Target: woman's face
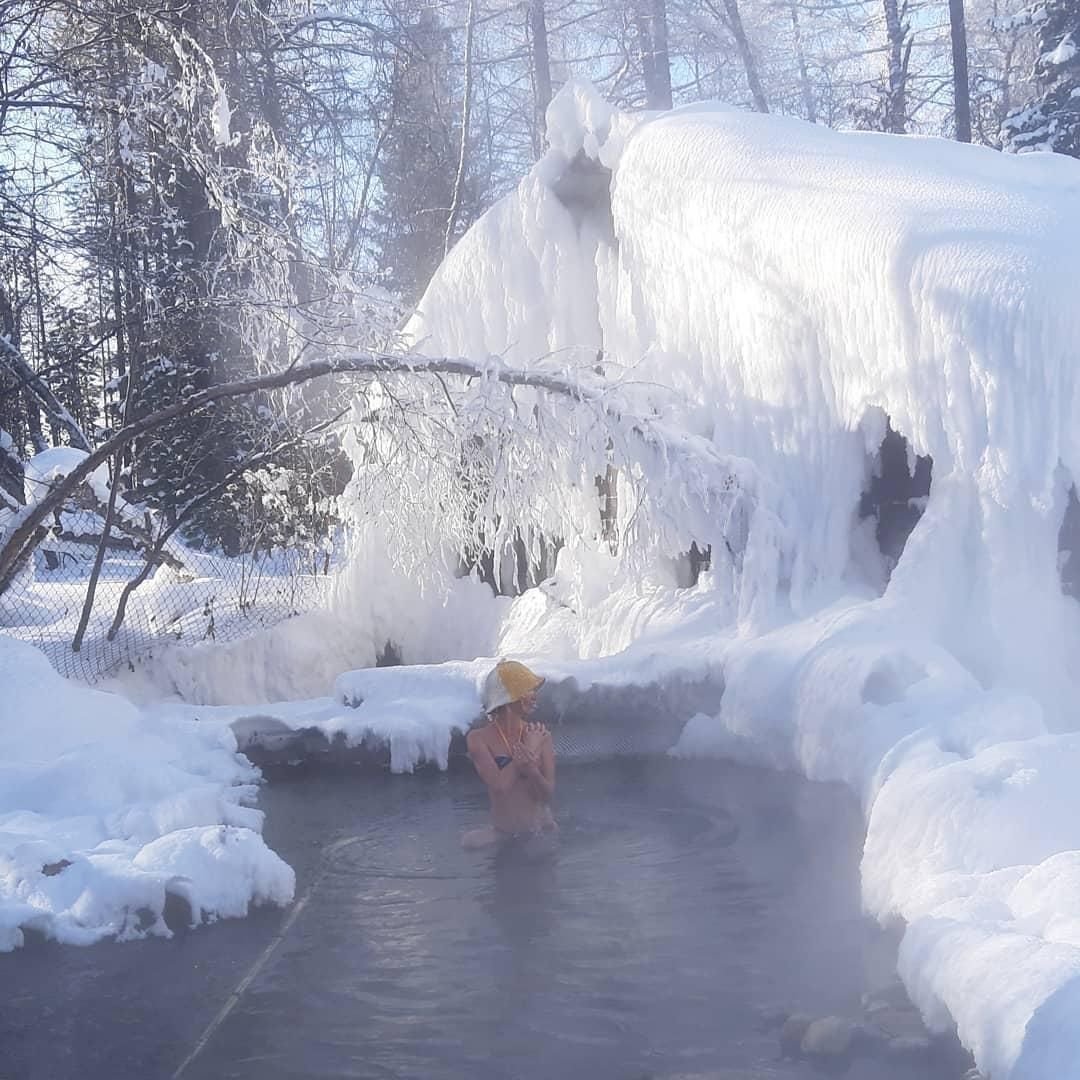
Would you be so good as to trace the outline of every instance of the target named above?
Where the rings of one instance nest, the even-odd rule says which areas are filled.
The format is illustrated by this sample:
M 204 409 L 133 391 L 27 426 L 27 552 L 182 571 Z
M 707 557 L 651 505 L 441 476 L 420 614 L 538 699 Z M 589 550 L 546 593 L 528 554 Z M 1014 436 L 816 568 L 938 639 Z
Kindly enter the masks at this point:
M 527 716 L 532 712 L 536 705 L 537 699 L 537 693 L 535 690 L 529 692 L 522 696 L 519 700 L 520 709 L 523 716 Z

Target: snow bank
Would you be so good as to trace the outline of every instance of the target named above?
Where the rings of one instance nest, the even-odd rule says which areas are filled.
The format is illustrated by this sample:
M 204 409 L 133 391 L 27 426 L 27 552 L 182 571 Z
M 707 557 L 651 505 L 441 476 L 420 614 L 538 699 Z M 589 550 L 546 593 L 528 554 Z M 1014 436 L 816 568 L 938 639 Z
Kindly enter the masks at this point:
M 789 599 L 796 613 L 815 609 L 843 576 L 850 557 L 851 521 L 883 412 L 934 465 L 930 504 L 949 498 L 951 514 L 938 549 L 924 544 L 901 585 L 907 610 L 920 614 L 984 679 L 1022 684 L 1058 715 L 1073 695 L 1066 659 L 1067 615 L 1057 576 L 1056 553 L 1067 479 L 1080 474 L 1075 342 L 1080 339 L 1080 309 L 1069 297 L 1080 270 L 1080 165 L 1069 159 L 1018 158 L 938 140 L 838 134 L 793 121 L 701 109 L 646 124 L 629 141 L 614 177 L 613 211 L 619 243 L 617 277 L 606 286 L 612 313 L 606 346 L 681 389 L 721 446 L 748 457 L 784 491 L 797 547 L 791 554 Z M 978 609 L 979 634 L 919 583 L 957 576 L 946 596 Z
M 481 219 L 442 264 L 405 333 L 428 354 L 500 355 L 522 365 L 554 353 L 585 357 L 674 394 L 658 400 L 664 420 L 754 464 L 786 530 L 693 536 L 713 548 L 713 568 L 687 601 L 664 587 L 613 581 L 601 598 L 544 589 L 517 604 L 499 651 L 562 647 L 567 661 L 627 645 L 615 620 L 626 615 L 643 634 L 626 656 L 677 650 L 721 671 L 723 709 L 687 725 L 680 753 L 741 755 L 852 785 L 862 798 L 869 824 L 862 872 L 868 910 L 907 923 L 900 970 L 930 1020 L 957 1023 L 961 1038 L 994 1079 L 1080 1076 L 1080 959 L 1074 891 L 1080 816 L 1069 782 L 1077 761 L 1075 656 L 1080 650 L 1080 610 L 1060 589 L 1056 549 L 1069 487 L 1080 474 L 1080 306 L 1080 164 L 1052 155 L 1009 156 L 940 140 L 839 133 L 789 120 L 700 105 L 631 123 L 578 83 L 560 93 L 549 112 L 552 150 L 515 192 Z M 933 464 L 931 495 L 887 586 L 861 555 L 868 536 L 856 513 L 887 419 Z
M 204 722 L 219 730 L 236 724 L 253 746 L 262 750 L 285 748 L 300 761 L 309 750 L 301 737 L 315 731 L 327 741 L 319 745 L 320 752 L 328 744 L 339 743 L 346 749 L 367 748 L 375 752 L 389 751 L 391 772 L 408 773 L 427 763 L 446 769 L 453 733 L 464 732 L 482 715 L 481 686 L 494 661 L 478 660 L 428 665 L 355 669 L 335 678 L 331 695 L 303 700 L 263 702 L 256 707 L 241 705 L 196 706 L 179 700 L 147 705 L 146 712 L 159 722 L 176 724 Z
M 715 590 L 672 590 L 669 574 L 613 589 L 617 561 L 606 555 L 563 549 L 552 579 L 512 601 L 463 586 L 475 605 L 428 608 L 436 616 L 427 634 L 447 637 L 458 628 L 458 646 L 477 630 L 466 623 L 477 618 L 487 638 L 492 608 L 504 617 L 494 626 L 494 648 L 472 660 L 349 670 L 332 680 L 332 693 L 303 700 L 262 699 L 244 704 L 194 704 L 172 685 L 154 683 L 148 668 L 145 681 L 117 680 L 118 691 L 141 698 L 154 719 L 173 722 L 202 720 L 218 727 L 234 725 L 243 746 L 299 760 L 338 744 L 345 749 L 362 748 L 389 755 L 392 772 L 409 772 L 426 763 L 446 769 L 452 738 L 483 718 L 481 686 L 499 656 L 521 658 L 549 681 L 541 699 L 546 720 L 553 721 L 561 755 L 593 758 L 611 752 L 643 753 L 671 747 L 687 715 L 684 698 L 720 700 L 719 662 L 724 646 L 714 627 L 729 615 Z M 228 696 L 225 666 L 232 649 L 218 647 L 222 661 L 209 649 L 196 685 Z M 296 657 L 264 655 L 254 639 L 250 659 L 283 663 L 291 685 Z M 259 675 L 256 661 L 249 676 L 243 669 L 236 676 L 242 685 L 271 684 L 273 673 Z M 307 638 L 300 654 L 323 668 L 326 661 L 316 658 L 317 642 Z M 326 627 L 336 626 L 335 617 L 326 616 Z
M 547 718 L 553 721 L 557 745 L 564 754 L 576 750 L 576 756 L 595 756 L 599 748 L 611 744 L 628 753 L 655 749 L 654 732 L 661 717 L 653 715 L 655 689 L 662 685 L 670 697 L 687 684 L 713 685 L 712 699 L 719 698 L 713 665 L 717 649 L 716 637 L 701 630 L 715 615 L 715 600 L 707 596 L 673 596 L 671 589 L 656 585 L 617 590 L 582 618 L 557 598 L 574 592 L 557 573 L 543 589 L 531 590 L 509 604 L 496 653 L 466 662 L 360 670 L 345 673 L 335 682 L 335 707 L 326 713 L 281 718 L 294 727 L 310 724 L 332 739 L 340 735 L 353 747 L 367 741 L 390 749 L 392 771 L 411 771 L 424 761 L 446 768 L 451 737 L 483 718 L 482 684 L 499 657 L 510 656 L 523 660 L 549 682 L 541 698 Z M 560 558 L 562 574 L 572 579 L 576 561 Z M 602 728 L 616 738 L 609 740 L 596 733 Z
M 124 939 L 151 934 L 169 934 L 162 917 L 167 891 L 187 897 L 195 919 L 244 914 L 251 902 L 287 903 L 293 895 L 293 871 L 266 847 L 261 837 L 262 813 L 252 807 L 258 774 L 235 753 L 235 740 L 226 726 L 148 718 L 118 696 L 80 688 L 59 677 L 38 650 L 0 635 L 0 685 L 4 686 L 0 739 L 0 952 L 22 945 L 24 926 L 62 942 L 85 944 L 109 935 Z
M 158 646 L 99 685 L 143 706 L 169 698 L 197 705 L 247 705 L 276 701 L 313 698 L 327 694 L 339 672 L 374 663 L 375 653 L 370 640 L 360 629 L 324 610 L 297 615 L 237 641 L 226 643 L 204 642 Z
M 321 727 L 330 738 L 340 735 L 353 745 L 369 740 L 389 746 L 392 772 L 412 771 L 418 763 L 431 762 L 446 769 L 450 739 L 454 730 L 464 732 L 483 715 L 480 688 L 492 665 L 492 660 L 479 660 L 468 663 L 452 663 L 422 667 L 395 667 L 353 671 L 340 676 L 335 685 L 335 695 L 346 707 Z

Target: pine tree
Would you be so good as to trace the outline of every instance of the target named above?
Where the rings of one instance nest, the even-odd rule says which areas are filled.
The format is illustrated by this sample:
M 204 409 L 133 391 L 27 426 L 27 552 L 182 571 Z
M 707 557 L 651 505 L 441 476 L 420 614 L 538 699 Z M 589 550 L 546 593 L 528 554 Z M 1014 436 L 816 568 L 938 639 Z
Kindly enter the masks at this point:
M 92 341 L 90 323 L 86 312 L 60 304 L 51 315 L 51 326 L 43 344 L 41 359 L 45 375 L 58 400 L 68 411 L 81 430 L 89 433 L 99 418 L 101 394 L 101 371 L 96 348 Z M 52 440 L 55 445 L 60 442 L 60 431 L 53 425 Z
M 108 0 L 98 0 L 69 31 L 83 39 L 108 27 L 103 57 L 95 45 L 73 50 L 79 64 L 108 73 L 98 91 L 109 106 L 89 118 L 90 176 L 98 204 L 109 212 L 87 232 L 87 242 L 105 266 L 120 398 L 109 418 L 112 427 L 173 403 L 208 386 L 254 372 L 266 340 L 253 326 L 252 306 L 268 294 L 284 309 L 292 300 L 276 269 L 295 254 L 283 242 L 292 208 L 280 193 L 288 188 L 291 161 L 280 130 L 264 114 L 273 57 L 257 32 L 278 17 L 280 4 L 234 5 L 205 0 L 169 9 L 165 18 L 117 21 Z M 246 523 L 230 490 L 206 502 L 203 493 L 218 490 L 266 436 L 266 420 L 255 403 L 240 402 L 182 417 L 137 443 L 122 469 L 127 499 L 161 510 L 169 525 L 180 519 L 190 542 L 235 553 L 243 549 Z M 184 512 L 197 499 L 201 509 L 196 516 Z M 68 72 L 72 82 L 80 81 L 81 68 Z
M 1034 78 L 1040 94 L 1033 103 L 1013 113 L 1006 119 L 1003 129 L 1006 147 L 1014 152 L 1049 151 L 1080 157 L 1080 5 L 1074 0 L 1040 0 L 1018 18 L 1037 29 L 1038 55 L 1034 69 Z
M 375 217 L 379 233 L 379 267 L 388 289 L 408 303 L 418 300 L 442 258 L 459 154 L 456 120 L 449 77 L 450 36 L 431 7 L 424 6 L 413 21 L 402 29 L 405 46 L 395 57 L 390 94 L 390 124 L 377 172 L 379 188 Z M 463 223 L 467 225 L 470 215 L 464 214 Z

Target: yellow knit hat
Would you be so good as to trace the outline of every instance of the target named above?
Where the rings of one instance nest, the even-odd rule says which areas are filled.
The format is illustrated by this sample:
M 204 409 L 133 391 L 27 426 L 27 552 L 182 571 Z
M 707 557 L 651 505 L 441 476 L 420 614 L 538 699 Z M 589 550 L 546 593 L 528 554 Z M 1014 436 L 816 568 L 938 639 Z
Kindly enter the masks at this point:
M 544 681 L 519 661 L 503 660 L 498 662 L 486 678 L 483 693 L 483 703 L 485 712 L 489 713 L 502 706 L 519 700 L 527 694 L 538 689 Z

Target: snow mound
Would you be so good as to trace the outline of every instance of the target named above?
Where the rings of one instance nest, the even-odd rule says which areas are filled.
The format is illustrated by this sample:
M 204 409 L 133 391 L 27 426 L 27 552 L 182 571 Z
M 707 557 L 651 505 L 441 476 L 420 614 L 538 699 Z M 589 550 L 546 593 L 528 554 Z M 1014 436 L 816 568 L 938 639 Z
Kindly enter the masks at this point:
M 377 532 L 366 532 L 353 540 L 349 561 L 330 579 L 327 609 L 306 612 L 232 642 L 201 642 L 158 646 L 151 655 L 140 658 L 132 670 L 122 669 L 105 685 L 142 705 L 170 697 L 189 704 L 218 706 L 251 705 L 319 697 L 330 694 L 336 677 L 343 671 L 374 667 L 382 653 L 391 651 L 406 664 L 425 664 L 490 654 L 495 650 L 501 622 L 510 604 L 509 598 L 493 596 L 491 588 L 473 576 L 420 582 L 393 565 Z
M 252 807 L 258 773 L 235 753 L 235 741 L 227 726 L 145 715 L 116 695 L 80 688 L 57 675 L 39 650 L 0 636 L 0 683 L 4 688 L 0 738 L 0 951 L 22 945 L 24 926 L 61 942 L 86 944 L 107 936 L 126 938 L 169 932 L 162 919 L 167 891 L 187 897 L 197 919 L 245 913 L 250 902 L 288 903 L 293 893 L 293 872 L 261 839 L 262 813 Z
M 252 902 L 286 904 L 293 898 L 294 874 L 280 859 L 270 858 L 260 836 L 252 830 L 220 825 L 213 827 L 196 827 L 175 830 L 144 846 L 133 860 L 137 868 L 155 876 L 169 875 L 168 889 L 188 899 L 194 920 L 245 916 Z
M 430 762 L 443 769 L 447 766 L 450 738 L 455 730 L 465 732 L 483 713 L 480 692 L 481 681 L 491 669 L 492 660 L 468 662 L 453 662 L 425 667 L 391 667 L 352 671 L 339 677 L 335 685 L 335 696 L 346 708 L 320 727 L 329 738 L 341 736 L 352 746 L 370 740 L 390 746 L 392 772 L 411 772 L 419 763 Z

